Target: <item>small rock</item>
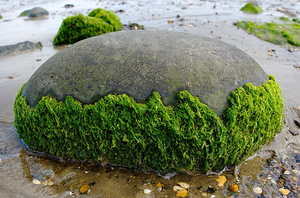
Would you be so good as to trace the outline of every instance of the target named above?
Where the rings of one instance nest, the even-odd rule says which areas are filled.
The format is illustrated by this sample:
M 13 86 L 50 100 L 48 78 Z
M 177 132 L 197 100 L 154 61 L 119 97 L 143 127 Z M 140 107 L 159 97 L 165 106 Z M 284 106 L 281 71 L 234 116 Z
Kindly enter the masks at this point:
M 86 184 L 87 185 L 82 185 L 84 186 L 80 187 L 80 193 L 82 194 L 88 191 L 90 187 L 90 186 Z
M 261 194 L 262 193 L 262 189 L 259 187 L 254 187 L 253 190 L 253 192 L 257 194 Z
M 164 185 L 162 183 L 158 182 L 157 185 L 157 187 L 163 187 Z
M 176 195 L 178 197 L 186 197 L 188 192 L 186 189 L 184 189 L 179 191 L 178 191 Z
M 168 20 L 168 23 L 173 23 L 173 21 L 172 20 Z
M 68 8 L 73 8 L 75 6 L 72 4 L 65 4 L 65 6 L 63 7 Z
M 298 120 L 294 120 L 295 125 L 300 128 L 300 122 Z
M 36 61 L 41 61 L 41 59 L 36 59 Z
M 14 79 L 14 77 L 13 76 L 9 76 L 9 79 Z
M 144 189 L 144 193 L 146 194 L 150 194 L 151 192 L 152 191 L 148 189 Z
M 185 189 L 183 188 L 178 186 L 174 186 L 173 189 L 175 191 L 180 191 Z
M 180 183 L 176 183 L 183 188 L 188 189 L 190 187 L 189 184 L 188 184 L 184 182 L 178 182 Z
M 290 191 L 288 189 L 284 189 L 282 188 L 278 190 L 280 191 L 282 195 L 288 195 Z
M 39 185 L 40 184 L 42 183 L 38 180 L 37 179 L 33 179 L 32 183 L 35 184 Z
M 203 198 L 204 197 L 207 197 L 208 196 L 207 193 L 202 193 Z
M 224 176 L 219 176 L 219 178 L 215 180 L 218 182 L 218 186 L 221 187 L 223 187 L 226 182 L 227 182 L 227 178 Z
M 235 185 L 228 186 L 230 187 L 228 189 L 232 192 L 237 192 L 239 189 L 238 185 L 235 184 Z
M 54 184 L 54 180 L 52 179 L 50 179 L 47 184 L 49 186 L 55 185 Z

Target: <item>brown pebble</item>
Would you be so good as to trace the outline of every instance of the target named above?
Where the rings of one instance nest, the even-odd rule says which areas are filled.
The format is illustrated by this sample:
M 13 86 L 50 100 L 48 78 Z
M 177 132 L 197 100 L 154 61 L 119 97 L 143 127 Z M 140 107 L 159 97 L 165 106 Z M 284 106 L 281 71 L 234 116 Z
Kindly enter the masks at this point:
M 237 192 L 239 189 L 238 185 L 235 184 L 235 185 L 228 186 L 230 187 L 228 189 L 232 192 Z
M 90 186 L 86 184 L 87 185 L 82 185 L 84 186 L 80 187 L 80 193 L 82 194 L 88 191 L 90 187 Z
M 9 76 L 9 79 L 14 79 L 14 77 L 13 76 Z
M 36 59 L 36 61 L 41 61 L 41 59 Z

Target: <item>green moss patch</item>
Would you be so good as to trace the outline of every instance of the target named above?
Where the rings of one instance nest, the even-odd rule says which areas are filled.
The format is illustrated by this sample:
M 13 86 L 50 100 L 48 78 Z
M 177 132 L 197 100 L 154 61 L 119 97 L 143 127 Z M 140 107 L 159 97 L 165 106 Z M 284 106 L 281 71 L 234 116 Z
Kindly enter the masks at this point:
M 48 96 L 43 97 L 35 108 L 31 108 L 22 94 L 23 87 L 16 97 L 14 105 L 15 119 L 14 124 L 20 137 L 32 149 L 67 159 L 85 160 L 139 168 L 147 170 L 155 170 L 161 172 L 188 170 L 207 171 L 211 169 L 219 170 L 226 166 L 238 164 L 269 141 L 274 136 L 281 131 L 283 114 L 283 100 L 279 86 L 275 81 L 274 77 L 270 77 L 269 81 L 261 86 L 255 87 L 249 83 L 242 87 L 235 90 L 228 99 L 229 104 L 221 119 L 216 113 L 200 102 L 198 98 L 193 96 L 187 91 L 182 91 L 177 94 L 177 106 L 164 106 L 159 93 L 154 92 L 145 103 L 138 103 L 132 98 L 124 94 L 118 95 L 108 95 L 91 105 L 83 105 L 68 95 L 62 103 Z
M 278 45 L 283 45 L 288 43 L 292 45 L 299 46 L 300 46 L 300 24 L 296 22 L 282 23 L 261 23 L 257 22 L 241 21 L 242 22 L 238 22 L 238 27 L 240 27 L 260 38 L 262 39 Z
M 57 34 L 54 38 L 53 43 L 55 45 L 72 44 L 81 40 L 91 37 L 111 32 L 118 31 L 122 29 L 122 25 L 119 18 L 113 13 L 109 11 L 98 8 L 94 10 L 87 16 L 81 14 L 73 16 L 68 17 L 63 21 Z
M 243 8 L 242 6 L 241 11 L 248 13 L 254 14 L 258 14 L 262 12 L 263 12 L 262 8 L 258 6 L 254 6 L 252 3 L 247 3 Z

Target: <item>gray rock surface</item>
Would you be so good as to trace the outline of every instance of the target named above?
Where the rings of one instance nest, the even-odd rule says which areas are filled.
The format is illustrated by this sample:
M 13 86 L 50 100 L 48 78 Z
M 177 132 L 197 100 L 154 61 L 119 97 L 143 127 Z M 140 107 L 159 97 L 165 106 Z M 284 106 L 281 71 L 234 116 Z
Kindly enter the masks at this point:
M 43 8 L 39 7 L 35 7 L 35 8 L 28 10 L 23 11 L 20 15 L 21 16 L 36 17 L 46 16 L 49 15 L 49 12 Z
M 5 56 L 14 53 L 22 52 L 26 51 L 30 51 L 42 48 L 42 44 L 40 42 L 36 43 L 35 43 L 28 41 L 24 41 L 26 42 L 21 42 L 14 45 L 12 45 L 0 46 L 0 57 L 3 56 Z
M 43 64 L 31 77 L 24 88 L 22 93 L 27 99 L 30 106 L 35 107 L 43 96 L 50 95 L 59 101 L 63 100 L 65 96 L 70 95 L 86 104 L 92 104 L 100 98 L 111 93 L 125 93 L 133 97 L 138 101 L 145 101 L 155 91 L 161 93 L 164 105 L 176 105 L 176 94 L 181 90 L 187 90 L 193 95 L 199 97 L 202 102 L 221 115 L 227 104 L 227 99 L 231 92 L 249 82 L 256 86 L 263 84 L 268 80 L 268 76 L 256 62 L 248 55 L 237 48 L 218 40 L 184 33 L 151 30 L 147 31 L 125 31 L 110 33 L 83 40 L 56 54 Z

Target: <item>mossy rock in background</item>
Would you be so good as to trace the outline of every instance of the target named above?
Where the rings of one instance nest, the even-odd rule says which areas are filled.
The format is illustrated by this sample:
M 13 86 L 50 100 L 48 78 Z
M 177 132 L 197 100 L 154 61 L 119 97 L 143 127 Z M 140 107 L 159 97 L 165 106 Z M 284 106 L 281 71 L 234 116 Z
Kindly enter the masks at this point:
M 122 29 L 122 25 L 119 18 L 113 13 L 109 11 L 98 8 L 92 11 L 89 16 L 85 16 L 81 14 L 73 16 L 68 17 L 63 21 L 57 34 L 54 38 L 53 43 L 55 45 L 72 44 L 81 40 L 91 37 L 111 32 L 118 31 Z
M 274 78 L 269 78 L 257 63 L 245 53 L 230 45 L 217 40 L 181 33 L 157 31 L 126 31 L 106 34 L 81 41 L 53 56 L 38 69 L 20 91 L 16 98 L 14 109 L 16 115 L 14 124 L 21 139 L 32 149 L 67 159 L 74 159 L 100 162 L 163 172 L 187 170 L 206 171 L 210 169 L 219 169 L 239 163 L 266 143 L 281 130 L 283 111 L 283 102 L 280 89 Z
M 102 19 L 108 23 L 113 26 L 115 32 L 116 31 L 120 31 L 122 29 L 122 25 L 119 18 L 113 13 L 107 10 L 102 9 L 100 8 L 96 9 L 95 9 L 88 14 L 88 16 L 93 17 L 94 17 Z
M 242 21 L 237 23 L 237 25 L 247 31 L 262 39 L 275 44 L 280 45 L 284 45 L 288 43 L 295 46 L 300 46 L 300 25 L 299 23 L 294 21 L 282 23 L 266 23 L 254 22 L 246 21 Z
M 241 11 L 248 13 L 254 14 L 258 14 L 262 12 L 263 12 L 262 8 L 257 5 L 253 5 L 253 4 L 249 2 L 250 3 L 247 3 L 243 8 L 242 6 Z

